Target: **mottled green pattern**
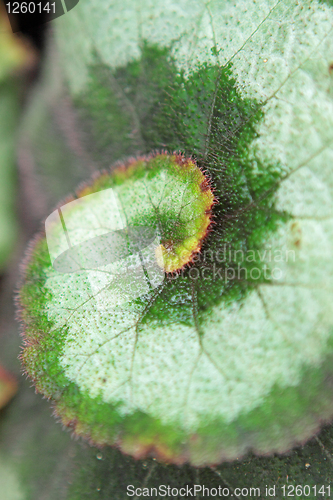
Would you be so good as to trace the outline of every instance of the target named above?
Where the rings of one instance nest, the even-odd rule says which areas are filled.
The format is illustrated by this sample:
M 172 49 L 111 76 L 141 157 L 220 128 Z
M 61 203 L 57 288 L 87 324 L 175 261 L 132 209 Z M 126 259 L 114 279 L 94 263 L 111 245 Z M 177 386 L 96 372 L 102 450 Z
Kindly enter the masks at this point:
M 105 167 L 120 157 L 140 151 L 144 153 L 165 148 L 169 151 L 182 151 L 195 157 L 198 163 L 211 177 L 219 204 L 214 209 L 214 230 L 203 249 L 209 248 L 213 252 L 206 255 L 207 260 L 198 264 L 206 268 L 213 265 L 216 250 L 226 245 L 233 253 L 237 250 L 260 250 L 268 231 L 273 230 L 279 220 L 287 220 L 288 215 L 274 210 L 273 198 L 281 175 L 277 165 L 263 165 L 257 158 L 257 167 L 262 174 L 258 183 L 257 173 L 253 174 L 253 158 L 248 159 L 248 147 L 256 136 L 256 125 L 262 117 L 261 107 L 257 101 L 240 97 L 229 67 L 205 65 L 192 75 L 186 77 L 176 67 L 169 50 L 146 44 L 142 48 L 142 58 L 113 73 L 106 66 L 98 65 L 91 68 L 91 80 L 86 93 L 76 99 L 76 103 L 91 135 L 89 142 L 96 152 L 97 158 Z M 171 285 L 153 302 L 152 311 L 164 308 L 166 312 L 157 314 L 173 322 L 180 314 L 184 318 L 192 315 L 185 300 L 184 306 L 165 307 L 169 296 L 175 293 L 175 285 Z M 211 279 L 212 283 L 209 292 L 198 283 L 198 302 L 205 309 L 218 300 L 225 286 L 218 280 Z M 184 296 L 191 296 L 187 278 L 176 281 Z M 242 296 L 247 285 L 233 283 L 238 289 L 235 296 Z M 256 261 L 244 265 L 256 267 L 264 264 Z M 230 261 L 220 267 L 231 267 L 238 264 Z M 114 110 L 114 101 L 120 107 Z M 112 127 L 117 127 L 116 136 Z M 182 313 L 177 312 L 182 307 Z

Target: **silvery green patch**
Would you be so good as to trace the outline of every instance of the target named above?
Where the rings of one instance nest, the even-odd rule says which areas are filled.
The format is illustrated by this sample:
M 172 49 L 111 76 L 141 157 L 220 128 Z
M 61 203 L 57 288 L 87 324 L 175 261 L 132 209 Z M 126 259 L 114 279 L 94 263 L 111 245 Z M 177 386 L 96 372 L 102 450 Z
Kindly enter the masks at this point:
M 91 239 L 108 230 L 119 230 L 102 192 L 113 188 L 134 225 L 160 228 L 160 238 L 154 250 L 157 266 L 165 271 L 162 281 L 137 293 L 139 274 L 124 273 L 116 263 L 116 279 L 106 269 L 60 273 L 52 266 L 44 233 L 39 235 L 30 246 L 20 298 L 26 341 L 22 359 L 38 390 L 54 401 L 56 414 L 77 433 L 99 444 L 114 444 L 136 457 L 151 455 L 174 463 L 212 464 L 241 455 L 250 449 L 258 453 L 281 452 L 311 436 L 333 413 L 332 209 L 333 205 L 333 11 L 329 2 L 305 1 L 232 1 L 189 2 L 185 0 L 148 2 L 107 0 L 81 3 L 65 17 L 54 22 L 66 82 L 94 161 L 107 170 L 78 191 L 77 198 L 101 193 L 98 203 L 68 215 L 76 244 L 86 230 Z M 108 169 L 116 160 L 153 151 L 181 152 L 195 163 L 207 180 L 200 184 L 193 178 L 173 176 L 167 161 L 153 171 L 125 169 L 122 177 Z M 211 214 L 199 196 L 212 192 L 216 200 Z M 193 222 L 209 214 L 211 222 L 204 232 Z M 174 248 L 186 253 L 174 266 Z

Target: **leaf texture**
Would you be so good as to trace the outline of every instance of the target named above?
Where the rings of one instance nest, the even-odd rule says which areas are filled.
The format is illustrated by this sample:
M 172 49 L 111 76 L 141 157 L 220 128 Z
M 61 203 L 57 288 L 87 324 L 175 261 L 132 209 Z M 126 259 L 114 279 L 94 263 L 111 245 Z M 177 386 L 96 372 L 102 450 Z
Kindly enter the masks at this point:
M 214 208 L 215 224 L 194 264 L 175 278 L 165 277 L 162 285 L 141 298 L 114 305 L 115 290 L 108 281 L 94 289 L 83 275 L 58 275 L 50 265 L 45 239 L 39 239 L 31 251 L 21 296 L 28 345 L 22 357 L 39 390 L 56 401 L 57 411 L 65 423 L 74 425 L 76 432 L 100 443 L 117 443 L 127 452 L 139 457 L 150 453 L 175 463 L 211 464 L 227 458 L 236 458 L 250 448 L 259 453 L 282 451 L 312 435 L 321 421 L 332 416 L 332 237 L 332 162 L 333 120 L 332 85 L 333 11 L 327 3 L 309 2 L 210 2 L 122 2 L 102 1 L 98 10 L 88 1 L 55 22 L 63 68 L 77 113 L 81 118 L 85 144 L 97 165 L 104 167 L 125 156 L 164 149 L 192 155 L 210 177 L 218 203 Z M 128 206 L 136 207 L 141 225 L 146 217 L 144 197 L 149 200 L 153 194 L 127 179 L 121 184 Z M 161 201 L 172 208 L 178 196 L 171 189 L 161 193 Z M 103 204 L 95 208 L 98 221 L 107 220 Z M 111 173 L 109 184 L 99 184 L 99 191 L 114 185 L 114 178 Z M 97 305 L 103 291 L 104 309 Z M 159 223 L 164 214 L 157 214 L 154 222 Z

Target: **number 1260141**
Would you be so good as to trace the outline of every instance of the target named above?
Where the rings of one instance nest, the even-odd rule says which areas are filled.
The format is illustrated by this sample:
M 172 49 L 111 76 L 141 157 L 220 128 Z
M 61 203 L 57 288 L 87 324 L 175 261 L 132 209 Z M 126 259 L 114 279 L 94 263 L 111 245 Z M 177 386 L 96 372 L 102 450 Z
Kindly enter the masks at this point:
M 6 5 L 8 14 L 23 14 L 30 13 L 30 14 L 47 12 L 48 13 L 56 13 L 56 6 L 55 2 L 52 3 L 48 2 L 44 3 L 40 2 L 39 3 L 31 2 L 7 2 Z
M 281 488 L 283 497 L 309 497 L 313 498 L 315 496 L 326 498 L 330 498 L 330 485 L 326 486 L 322 485 L 323 486 L 298 485 L 282 485 Z

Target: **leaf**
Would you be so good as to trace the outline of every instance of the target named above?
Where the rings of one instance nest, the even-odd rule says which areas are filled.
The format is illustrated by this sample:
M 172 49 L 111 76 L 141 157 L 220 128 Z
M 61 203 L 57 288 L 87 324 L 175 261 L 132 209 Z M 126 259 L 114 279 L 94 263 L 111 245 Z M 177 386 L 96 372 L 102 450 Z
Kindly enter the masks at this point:
M 331 60 L 333 40 L 331 6 L 315 2 L 238 2 L 180 2 L 144 4 L 103 1 L 98 9 L 88 1 L 55 22 L 64 71 L 77 112 L 82 120 L 84 137 L 96 163 L 104 167 L 120 157 L 163 148 L 195 156 L 197 163 L 210 174 L 218 203 L 214 209 L 216 225 L 204 242 L 199 259 L 187 270 L 146 296 L 116 306 L 112 305 L 115 291 L 110 283 L 109 309 L 99 310 L 92 298 L 96 293 L 81 276 L 67 277 L 56 275 L 49 260 L 45 239 L 41 237 L 32 248 L 21 298 L 28 345 L 23 355 L 28 373 L 35 379 L 37 388 L 56 401 L 56 411 L 76 432 L 99 443 L 117 443 L 125 451 L 139 457 L 150 453 L 177 463 L 188 461 L 199 466 L 237 457 L 249 449 L 262 453 L 285 450 L 312 435 L 323 421 L 332 417 L 332 174 L 331 170 L 333 130 Z M 138 197 L 130 199 L 131 181 L 123 181 L 129 208 L 138 208 L 138 220 L 143 224 L 146 215 Z M 112 174 L 106 181 L 113 185 Z
M 284 456 L 260 457 L 249 456 L 243 461 L 237 460 L 232 463 L 225 463 L 215 468 L 196 469 L 188 465 L 178 466 L 161 464 L 151 458 L 144 461 L 136 460 L 123 454 L 116 449 L 105 447 L 101 449 L 70 439 L 70 435 L 54 423 L 46 401 L 35 395 L 25 383 L 18 396 L 10 407 L 5 419 L 0 421 L 0 468 L 2 492 L 7 493 L 3 500 L 40 500 L 44 498 L 59 500 L 109 499 L 122 500 L 127 496 L 127 487 L 132 485 L 136 488 L 159 488 L 160 484 L 174 488 L 193 488 L 195 484 L 210 488 L 228 488 L 231 494 L 237 488 L 259 488 L 263 497 L 265 493 L 265 486 L 276 487 L 276 498 L 282 498 L 282 485 L 307 485 L 327 488 L 330 482 L 332 464 L 329 459 L 331 446 L 332 432 L 327 429 L 319 435 L 319 443 L 314 438 L 307 445 Z M 247 498 L 245 491 L 238 498 Z M 160 494 L 155 498 L 163 498 Z
M 0 270 L 2 271 L 12 251 L 17 235 L 17 224 L 15 210 L 15 206 L 16 182 L 14 168 L 15 160 L 15 132 L 18 125 L 19 105 L 20 84 L 17 73 L 21 71 L 31 63 L 31 54 L 23 43 L 11 33 L 11 29 L 8 20 L 7 16 L 1 5 L 0 14 L 0 128 L 0 174 L 1 178 L 0 193 Z

